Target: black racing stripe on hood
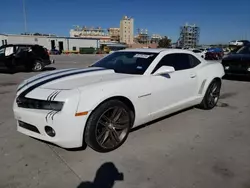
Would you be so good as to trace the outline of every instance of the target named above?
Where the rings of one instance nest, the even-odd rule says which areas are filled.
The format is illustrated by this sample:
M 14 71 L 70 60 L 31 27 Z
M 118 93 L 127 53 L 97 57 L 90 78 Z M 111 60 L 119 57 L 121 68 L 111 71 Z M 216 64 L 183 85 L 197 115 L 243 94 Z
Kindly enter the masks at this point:
M 28 82 L 17 90 L 18 91 L 19 91 L 28 85 L 35 82 L 39 80 L 50 76 L 59 74 L 64 73 L 78 69 L 76 68 L 71 68 L 73 69 L 69 69 L 53 73 L 44 75 L 45 76 L 42 76 L 33 80 L 29 82 Z
M 56 80 L 70 76 L 71 76 L 84 73 L 99 71 L 103 71 L 107 69 L 102 68 L 100 69 L 95 69 L 87 70 L 76 72 L 71 73 L 57 76 L 43 81 L 36 84 L 28 88 L 22 92 L 19 96 L 21 97 L 25 97 L 25 95 L 26 95 L 33 90 L 43 85 Z

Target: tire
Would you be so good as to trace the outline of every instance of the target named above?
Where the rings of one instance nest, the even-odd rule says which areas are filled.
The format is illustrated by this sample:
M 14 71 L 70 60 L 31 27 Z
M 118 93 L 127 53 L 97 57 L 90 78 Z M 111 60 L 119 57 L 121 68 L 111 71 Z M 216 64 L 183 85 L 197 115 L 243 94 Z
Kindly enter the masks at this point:
M 216 106 L 220 96 L 221 82 L 222 81 L 217 80 L 213 80 L 210 84 L 201 103 L 200 103 L 198 107 L 205 110 L 209 110 L 214 108 Z
M 33 64 L 32 65 L 31 71 L 32 70 L 34 72 L 39 72 L 43 70 L 44 69 L 44 65 L 42 61 L 36 60 L 35 60 Z
M 105 102 L 100 105 L 93 111 L 88 120 L 86 124 L 85 130 L 84 137 L 86 144 L 94 150 L 103 153 L 112 151 L 116 149 L 122 145 L 126 140 L 133 124 L 134 118 L 134 114 L 130 108 L 122 102 L 118 100 L 110 100 Z

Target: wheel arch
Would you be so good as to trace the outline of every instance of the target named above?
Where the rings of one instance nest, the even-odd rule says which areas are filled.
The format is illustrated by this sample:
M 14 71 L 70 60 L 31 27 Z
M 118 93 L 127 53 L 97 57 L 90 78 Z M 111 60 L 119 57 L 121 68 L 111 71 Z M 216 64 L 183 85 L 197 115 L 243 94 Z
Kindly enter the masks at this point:
M 118 95 L 116 96 L 107 97 L 107 98 L 102 100 L 102 101 L 95 105 L 95 106 L 92 111 L 90 115 L 92 114 L 95 109 L 96 109 L 102 104 L 110 100 L 118 100 L 122 102 L 130 108 L 134 114 L 134 116 L 136 115 L 134 103 L 133 105 L 132 101 L 128 98 L 124 96 Z
M 222 83 L 222 81 L 220 77 L 214 77 L 208 80 L 204 80 L 203 82 L 206 81 L 203 89 L 202 90 L 202 95 L 204 96 L 209 86 L 213 81 L 218 81 L 221 85 Z
M 135 108 L 134 105 L 130 99 L 124 96 L 119 95 L 115 96 L 109 97 L 103 100 L 97 104 L 95 106 L 87 118 L 86 124 L 89 120 L 89 119 L 94 111 L 102 104 L 108 101 L 113 100 L 118 100 L 122 102 L 126 105 L 132 110 L 133 114 L 133 122 L 134 122 L 136 114 L 135 112 Z M 84 136 L 86 131 L 86 126 L 85 126 L 83 131 L 82 138 L 82 146 L 85 147 L 88 145 L 86 144 Z

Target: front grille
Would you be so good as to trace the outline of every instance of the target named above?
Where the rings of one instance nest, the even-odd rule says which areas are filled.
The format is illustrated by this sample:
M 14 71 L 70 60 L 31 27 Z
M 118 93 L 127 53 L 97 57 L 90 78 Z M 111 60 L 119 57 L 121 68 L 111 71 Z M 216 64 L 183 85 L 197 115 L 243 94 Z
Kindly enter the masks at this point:
M 20 121 L 18 121 L 19 126 L 21 127 L 29 130 L 40 134 L 40 131 L 37 129 L 38 128 L 30 124 Z

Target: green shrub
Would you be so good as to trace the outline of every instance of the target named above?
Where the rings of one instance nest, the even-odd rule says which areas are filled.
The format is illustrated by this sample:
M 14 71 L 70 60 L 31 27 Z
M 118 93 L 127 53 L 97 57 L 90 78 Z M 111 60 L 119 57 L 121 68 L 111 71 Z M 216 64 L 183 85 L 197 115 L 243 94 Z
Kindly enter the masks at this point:
M 94 54 L 96 52 L 95 48 L 91 47 L 90 48 L 86 48 L 80 47 L 79 50 L 80 54 Z

